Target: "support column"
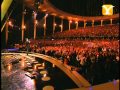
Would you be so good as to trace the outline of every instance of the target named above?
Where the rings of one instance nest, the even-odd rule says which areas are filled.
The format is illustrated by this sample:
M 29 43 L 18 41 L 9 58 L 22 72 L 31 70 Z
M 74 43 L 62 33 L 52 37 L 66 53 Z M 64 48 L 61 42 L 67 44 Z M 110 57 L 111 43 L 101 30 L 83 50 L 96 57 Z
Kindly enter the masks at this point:
M 94 20 L 92 20 L 92 27 L 94 27 Z
M 74 22 L 76 23 L 76 29 L 78 29 L 78 21 Z
M 101 26 L 103 26 L 103 20 L 101 20 Z
M 36 21 L 37 23 L 36 18 L 37 15 L 35 11 L 34 14 L 34 41 L 36 38 L 36 23 L 37 25 Z
M 69 24 L 69 31 L 71 28 L 70 29 L 71 25 L 72 21 L 70 19 Z
M 84 29 L 86 26 L 86 21 L 84 19 Z
M 9 22 L 7 20 L 6 27 L 6 46 L 8 42 L 8 30 Z
M 112 25 L 113 24 L 112 21 L 114 20 L 110 19 L 110 24 Z
M 22 17 L 22 23 L 21 27 L 22 31 L 22 43 L 24 40 L 24 6 L 23 4 L 23 8 Z
M 55 20 L 55 16 L 53 16 L 53 36 L 54 34 L 56 25 Z
M 46 23 L 47 13 L 45 17 L 44 20 L 45 18 L 44 23 L 44 48 L 46 45 L 45 41 L 46 37 Z
M 63 30 L 63 18 L 61 18 L 61 33 Z

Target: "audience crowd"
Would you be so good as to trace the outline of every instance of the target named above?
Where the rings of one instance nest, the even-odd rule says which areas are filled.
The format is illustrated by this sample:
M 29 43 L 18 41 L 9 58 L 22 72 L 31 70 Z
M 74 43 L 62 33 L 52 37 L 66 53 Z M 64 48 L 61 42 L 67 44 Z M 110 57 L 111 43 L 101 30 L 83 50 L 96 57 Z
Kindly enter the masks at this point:
M 53 38 L 68 38 L 73 37 L 71 38 L 76 37 L 97 37 L 95 38 L 100 37 L 112 37 L 110 36 L 114 37 L 118 37 L 119 35 L 119 25 L 107 25 L 103 26 L 97 26 L 93 27 L 79 28 L 77 30 L 73 29 L 74 30 L 69 30 L 61 32 L 57 32 L 57 33 L 53 35 Z
M 72 67 L 77 68 L 75 69 L 72 68 L 71 70 L 75 70 L 83 76 L 93 85 L 99 84 L 114 80 L 119 79 L 119 40 L 115 39 L 114 37 L 118 37 L 119 33 L 119 26 L 117 25 L 107 25 L 109 26 L 104 26 L 88 27 L 84 28 L 80 28 L 77 30 L 72 30 L 56 33 L 53 37 L 56 39 L 46 39 L 45 41 L 43 40 L 30 40 L 29 49 L 30 52 L 34 52 L 43 54 L 51 56 L 58 59 L 59 60 L 65 64 L 66 64 Z M 25 43 L 20 45 L 18 44 L 14 46 L 17 48 L 19 48 L 19 50 L 26 51 L 27 48 L 26 48 L 28 44 Z M 102 37 L 113 37 L 111 40 L 111 38 L 103 39 L 98 39 L 94 37 Z M 95 39 L 88 38 L 86 37 L 92 37 Z M 79 37 L 85 37 L 84 39 Z M 78 38 L 73 38 L 76 37 Z
M 105 82 L 111 81 L 114 79 L 119 79 L 119 40 L 54 40 L 48 40 L 46 41 L 46 45 L 45 47 L 41 47 L 40 39 L 39 41 L 31 41 L 29 51 L 39 53 L 48 55 L 58 59 L 59 61 L 60 59 L 63 63 L 68 65 L 72 67 L 73 66 L 77 68 L 77 72 L 84 76 L 88 81 L 94 85 L 95 84 L 99 84 Z M 22 50 L 26 50 L 26 45 L 24 44 L 22 45 L 20 45 L 19 49 Z M 53 44 L 48 44 L 51 43 Z

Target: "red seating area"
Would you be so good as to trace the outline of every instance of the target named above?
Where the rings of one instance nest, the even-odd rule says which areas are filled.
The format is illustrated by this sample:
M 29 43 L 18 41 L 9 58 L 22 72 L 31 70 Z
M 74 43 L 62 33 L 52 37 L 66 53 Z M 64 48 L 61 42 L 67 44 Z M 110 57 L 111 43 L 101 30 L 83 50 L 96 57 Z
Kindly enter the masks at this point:
M 83 40 L 66 40 L 60 39 L 62 40 L 47 40 L 46 42 L 46 46 L 40 47 L 42 43 L 43 44 L 44 43 L 43 40 L 31 41 L 30 46 L 30 52 L 34 52 L 49 55 L 47 56 L 51 56 L 55 58 L 56 58 L 61 61 L 65 64 L 69 65 L 70 66 L 74 66 L 78 68 L 78 70 L 77 72 L 81 74 L 84 77 L 93 85 L 104 83 L 109 81 L 110 80 L 117 79 L 120 77 L 118 76 L 119 74 L 118 66 L 119 62 L 119 40 Z M 102 78 L 105 77 L 105 80 Z M 24 47 L 20 49 L 24 49 Z
M 72 53 L 73 52 L 77 52 L 77 54 L 82 53 L 80 52 L 85 52 L 89 53 L 93 52 L 94 53 L 98 53 L 98 48 L 101 47 L 103 49 L 107 48 L 105 49 L 108 50 L 113 50 L 118 53 L 116 54 L 119 55 L 119 40 L 76 40 L 78 39 L 72 40 L 66 40 L 60 39 L 62 40 L 46 40 L 46 45 L 45 47 L 43 46 L 44 44 L 43 40 L 35 40 L 37 41 L 31 40 L 30 47 L 30 51 L 34 52 L 38 52 L 39 54 L 44 48 L 45 52 L 52 51 L 50 50 L 55 51 L 61 53 L 65 53 L 63 54 L 68 55 Z M 19 48 L 21 50 L 25 50 L 26 45 L 24 44 L 25 45 L 20 45 Z
M 46 45 L 44 48 L 44 40 L 31 40 L 30 47 L 29 51 L 47 55 L 56 58 L 65 64 L 71 66 L 71 70 L 77 70 L 78 74 L 79 73 L 85 78 L 93 85 L 95 85 L 107 82 L 110 80 L 112 81 L 114 79 L 119 79 L 119 68 L 118 70 L 119 64 L 119 40 L 115 40 L 105 39 L 100 40 L 96 39 L 92 40 L 88 40 L 72 39 L 66 40 L 68 39 L 62 39 L 56 40 L 58 39 L 54 39 L 50 40 L 46 40 Z M 26 45 L 24 44 L 19 49 L 23 51 L 23 50 L 27 51 L 25 50 Z M 72 68 L 73 67 L 75 68 Z
M 69 37 L 67 38 L 72 37 L 87 37 L 85 36 L 94 37 L 102 37 L 100 36 L 105 37 L 110 37 L 110 36 L 114 37 L 118 37 L 119 33 L 119 25 L 106 25 L 104 26 L 97 26 L 93 27 L 79 28 L 76 30 L 76 29 L 64 31 L 65 32 L 60 32 L 54 33 L 56 34 L 52 36 L 55 38 L 64 38 Z
M 93 47 L 99 47 L 100 46 L 105 47 L 106 46 L 112 48 L 116 47 L 119 48 L 119 42 L 118 44 L 119 40 L 96 40 L 98 39 L 94 40 L 87 40 L 73 39 L 75 40 L 71 39 L 73 40 L 61 39 L 59 40 L 46 40 L 45 42 L 47 47 L 48 46 L 66 46 L 81 47 L 86 47 L 84 48 L 88 47 L 88 44 L 90 48 L 90 46 Z M 36 40 L 31 40 L 31 46 L 36 45 L 39 47 L 39 46 L 43 46 L 44 44 L 44 40 L 38 40 L 34 41 Z

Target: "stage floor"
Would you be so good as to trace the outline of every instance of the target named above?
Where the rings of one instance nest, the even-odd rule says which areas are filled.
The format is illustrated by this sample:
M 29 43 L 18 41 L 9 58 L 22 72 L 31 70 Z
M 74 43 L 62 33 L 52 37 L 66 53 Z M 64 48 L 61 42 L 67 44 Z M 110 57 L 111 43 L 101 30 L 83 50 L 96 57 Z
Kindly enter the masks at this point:
M 21 56 L 17 55 L 16 56 L 12 55 L 4 55 L 0 58 L 2 59 L 1 65 L 2 69 L 1 78 L 1 89 L 4 90 L 41 90 L 46 86 L 51 86 L 56 90 L 61 90 L 74 88 L 78 88 L 74 82 L 62 71 L 58 68 L 56 67 L 52 67 L 52 65 L 53 64 L 46 62 L 47 63 L 45 68 L 43 69 L 41 69 L 37 71 L 40 74 L 38 74 L 36 79 L 32 79 L 29 77 L 24 74 L 29 74 L 33 72 L 34 72 L 34 70 L 31 72 L 28 71 L 28 69 L 33 69 L 34 64 L 33 66 L 32 64 L 32 67 L 28 67 L 22 70 L 20 67 L 20 62 L 13 64 L 12 63 L 12 67 L 11 71 L 8 71 L 8 67 L 6 66 L 4 65 L 6 65 L 12 61 L 12 60 L 21 58 Z M 43 81 L 42 77 L 44 76 L 41 74 L 40 73 L 42 70 L 46 70 L 48 72 L 47 76 L 50 77 L 50 80 L 46 81 Z M 39 61 L 38 63 L 40 63 Z

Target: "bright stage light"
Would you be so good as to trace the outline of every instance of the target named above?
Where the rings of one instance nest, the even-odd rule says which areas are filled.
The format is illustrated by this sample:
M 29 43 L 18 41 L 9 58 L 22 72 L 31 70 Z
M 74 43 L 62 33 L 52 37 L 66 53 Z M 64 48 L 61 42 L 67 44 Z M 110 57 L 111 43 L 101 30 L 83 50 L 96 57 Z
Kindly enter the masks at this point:
M 11 27 L 12 23 L 10 20 L 8 23 Z
M 35 24 L 38 24 L 38 20 L 37 21 L 36 19 Z
M 47 17 L 49 15 L 47 14 L 44 16 Z
M 72 23 L 71 19 L 69 22 Z
M 54 27 L 55 26 L 58 24 L 54 23 Z
M 74 22 L 77 24 L 78 22 L 79 21 Z
M 25 24 L 24 26 L 22 26 L 23 29 L 27 29 L 26 28 Z
M 59 27 L 62 27 L 62 25 L 59 25 Z
M 108 4 L 106 4 L 102 6 L 102 15 L 113 15 L 113 7 L 115 6 Z

